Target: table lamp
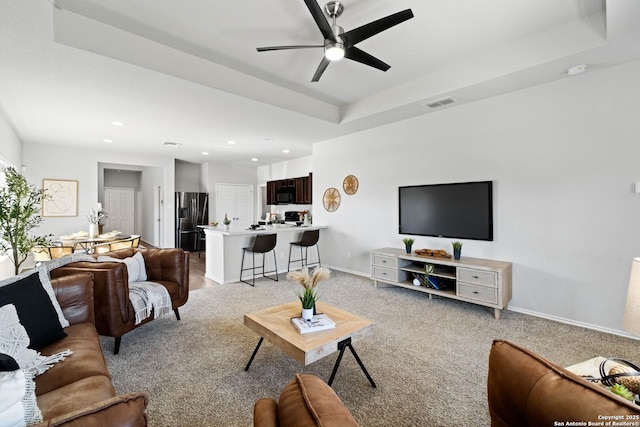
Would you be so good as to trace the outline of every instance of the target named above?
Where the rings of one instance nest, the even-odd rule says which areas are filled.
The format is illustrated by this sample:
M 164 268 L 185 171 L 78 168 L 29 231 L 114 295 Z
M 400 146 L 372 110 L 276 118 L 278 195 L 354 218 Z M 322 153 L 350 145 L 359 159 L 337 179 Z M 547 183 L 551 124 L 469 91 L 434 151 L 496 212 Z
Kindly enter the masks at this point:
M 629 283 L 623 321 L 623 328 L 635 335 L 640 336 L 640 258 L 636 258 L 633 260 Z

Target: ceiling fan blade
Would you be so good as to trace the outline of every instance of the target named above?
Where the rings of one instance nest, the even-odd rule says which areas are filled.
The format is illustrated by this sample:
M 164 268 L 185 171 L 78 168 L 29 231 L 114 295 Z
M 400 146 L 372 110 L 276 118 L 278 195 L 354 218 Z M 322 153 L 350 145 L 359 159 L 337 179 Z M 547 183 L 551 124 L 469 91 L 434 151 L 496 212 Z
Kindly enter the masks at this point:
M 323 56 L 322 60 L 317 69 L 312 79 L 312 82 L 318 82 L 320 78 L 326 69 L 330 62 L 327 58 Z
M 351 47 L 360 42 L 379 33 L 405 21 L 414 17 L 411 9 L 407 9 L 369 23 L 342 34 L 341 37 L 344 41 L 347 48 Z
M 295 49 L 314 48 L 320 48 L 325 47 L 322 45 L 293 45 L 289 46 L 280 46 L 260 47 L 256 48 L 258 52 L 270 51 L 279 50 Z
M 386 72 L 391 66 L 369 54 L 356 47 L 351 47 L 345 50 L 345 58 L 347 58 L 378 69 Z
M 318 4 L 316 0 L 304 0 L 309 10 L 322 34 L 324 38 L 329 40 L 336 41 L 336 38 L 331 27 L 328 22 L 322 10 Z

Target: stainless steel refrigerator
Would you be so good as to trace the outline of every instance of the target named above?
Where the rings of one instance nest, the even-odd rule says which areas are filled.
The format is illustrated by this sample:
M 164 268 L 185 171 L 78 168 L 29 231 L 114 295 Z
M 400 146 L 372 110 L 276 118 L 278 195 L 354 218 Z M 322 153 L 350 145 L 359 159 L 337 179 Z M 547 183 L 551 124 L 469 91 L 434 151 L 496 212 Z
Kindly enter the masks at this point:
M 175 247 L 190 251 L 194 251 L 198 250 L 199 231 L 197 225 L 208 225 L 208 193 L 184 192 L 175 192 L 175 226 L 176 232 Z

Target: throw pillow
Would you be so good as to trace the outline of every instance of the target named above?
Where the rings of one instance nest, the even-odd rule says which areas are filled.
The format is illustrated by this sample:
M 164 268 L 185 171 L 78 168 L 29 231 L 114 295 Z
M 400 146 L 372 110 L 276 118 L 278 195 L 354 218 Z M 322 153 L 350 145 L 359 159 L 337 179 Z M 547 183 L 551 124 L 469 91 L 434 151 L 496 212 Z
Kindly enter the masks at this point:
M 45 265 L 39 265 L 36 269 L 28 271 L 4 280 L 0 281 L 0 293 L 2 287 L 16 282 L 32 275 L 37 274 L 39 278 L 43 288 L 46 292 L 57 314 L 60 325 L 64 328 L 68 327 L 69 323 L 65 317 L 55 295 L 55 293 L 51 284 L 49 276 L 49 271 Z
M 146 281 L 147 279 L 146 267 L 145 263 L 144 258 L 141 252 L 137 252 L 132 258 L 138 262 L 139 270 L 138 282 L 139 281 Z
M 66 337 L 66 333 L 64 332 L 56 309 L 48 293 L 45 289 L 41 280 L 40 269 L 16 281 L 8 283 L 0 282 L 0 306 L 14 304 L 21 322 L 29 335 L 31 348 L 38 349 Z M 54 295 L 53 299 L 59 307 Z M 48 278 L 45 271 L 44 276 Z
M 99 256 L 98 259 L 99 262 L 116 262 L 125 263 L 127 267 L 128 277 L 128 282 L 130 283 L 143 281 L 147 280 L 146 268 L 143 256 L 139 251 L 133 257 L 123 258 L 123 259 L 106 256 Z
M 0 353 L 0 418 L 3 426 L 23 426 L 35 424 L 42 421 L 42 417 L 41 412 L 37 406 L 35 392 L 35 384 L 30 374 L 18 368 L 16 361 L 12 357 Z
M 34 377 L 45 372 L 54 364 L 62 360 L 73 352 L 68 350 L 49 356 L 42 356 L 40 353 L 28 348 L 29 342 L 29 337 L 23 325 L 21 325 L 16 308 L 12 303 L 4 306 L 0 307 L 0 353 L 6 354 L 12 357 L 18 364 L 20 368 L 27 371 Z

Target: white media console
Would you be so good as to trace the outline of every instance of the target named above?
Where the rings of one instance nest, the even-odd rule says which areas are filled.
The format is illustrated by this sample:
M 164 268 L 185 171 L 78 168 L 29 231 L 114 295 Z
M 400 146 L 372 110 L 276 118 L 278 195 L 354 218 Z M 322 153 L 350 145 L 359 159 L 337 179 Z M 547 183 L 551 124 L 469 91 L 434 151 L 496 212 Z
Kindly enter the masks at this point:
M 396 248 L 383 248 L 371 251 L 371 273 L 376 289 L 380 283 L 389 284 L 422 292 L 428 293 L 430 299 L 434 295 L 445 297 L 493 308 L 495 318 L 500 319 L 501 310 L 506 308 L 512 297 L 512 264 L 507 262 L 464 257 L 459 260 L 439 257 L 421 256 Z M 429 274 L 440 289 L 422 285 L 418 286 L 413 284 L 414 274 L 424 275 L 426 264 L 433 265 L 433 272 Z

